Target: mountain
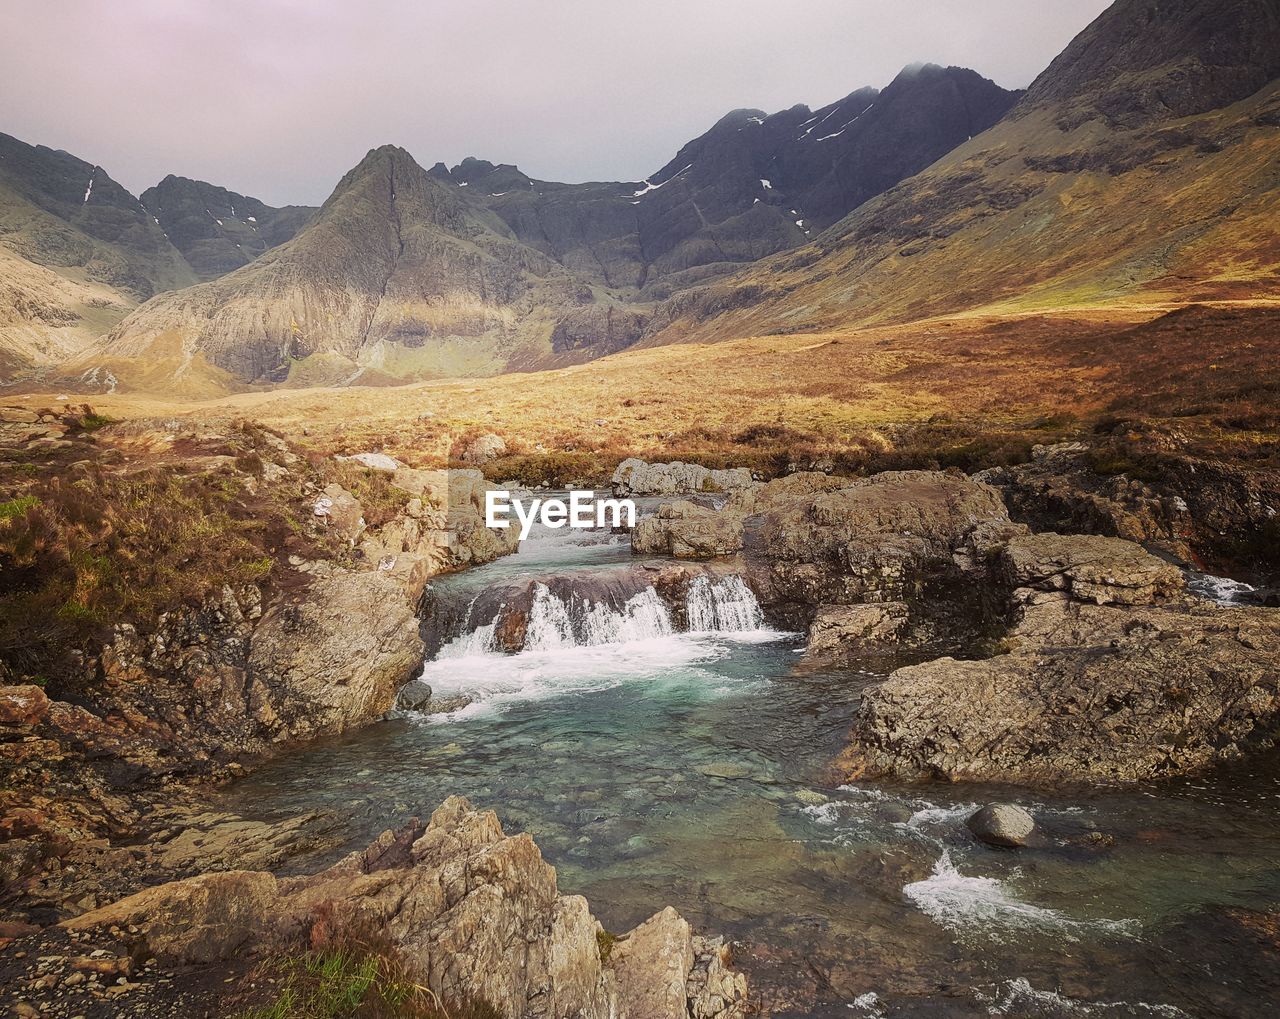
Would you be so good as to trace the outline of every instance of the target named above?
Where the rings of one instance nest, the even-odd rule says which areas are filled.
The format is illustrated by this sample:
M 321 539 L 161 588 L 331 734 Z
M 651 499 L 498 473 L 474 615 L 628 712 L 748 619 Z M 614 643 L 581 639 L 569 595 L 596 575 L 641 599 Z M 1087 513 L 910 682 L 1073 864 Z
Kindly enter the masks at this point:
M 79 374 L 97 368 L 134 385 L 207 389 L 263 384 L 384 383 L 413 378 L 482 374 L 573 363 L 628 347 L 644 337 L 654 305 L 687 286 L 722 277 L 757 259 L 801 245 L 817 230 L 997 120 L 1018 98 L 969 70 L 929 66 L 906 70 L 882 92 L 866 88 L 814 113 L 802 105 L 769 117 L 757 111 L 735 111 L 681 149 L 659 172 L 640 182 L 565 184 L 535 180 L 514 166 L 470 158 L 450 169 L 439 163 L 425 171 L 403 150 L 388 146 L 372 151 L 339 185 L 325 205 L 298 228 L 304 210 L 275 210 L 211 185 L 169 177 L 142 199 L 199 273 L 212 279 L 198 286 L 158 297 L 121 322 L 92 353 L 70 365 Z M 297 234 L 269 247 L 292 228 Z
M 246 264 L 267 250 L 292 238 L 316 213 L 315 207 L 301 206 L 271 207 L 260 201 L 205 182 L 169 175 L 157 185 L 143 192 L 140 201 L 195 272 L 203 280 L 215 278 Z
M 309 225 L 293 238 L 226 276 L 153 299 L 121 323 L 93 356 L 92 365 L 109 367 L 123 378 L 167 369 L 179 383 L 198 387 L 253 382 L 303 384 L 385 380 L 419 375 L 488 374 L 514 366 L 545 351 L 556 308 L 592 303 L 596 296 L 554 261 L 512 239 L 501 220 L 458 188 L 445 185 L 423 170 L 403 149 L 385 145 L 370 152 L 340 183 Z
M 815 112 L 802 104 L 770 116 L 758 110 L 734 110 L 685 146 L 660 170 L 636 184 L 555 184 L 529 179 L 515 167 L 471 159 L 440 176 L 462 186 L 472 187 L 508 224 L 518 239 L 556 258 L 572 270 L 607 286 L 640 288 L 642 299 L 663 298 L 681 287 L 800 244 L 871 197 L 925 167 L 958 144 L 992 126 L 1019 97 L 967 69 L 926 65 L 905 70 L 882 92 L 867 87 Z
M 646 342 L 654 343 L 836 328 L 982 310 L 1005 313 L 1126 302 L 1137 304 L 1276 297 L 1280 286 L 1280 0 L 1119 0 L 1067 47 L 997 126 L 955 148 L 931 167 L 866 202 L 803 247 L 762 261 L 726 279 L 676 295 L 657 310 Z
M 191 270 L 143 206 L 101 168 L 66 153 L 0 134 L 0 366 L 6 373 L 59 361 L 83 348 L 136 305 L 159 292 L 193 283 Z

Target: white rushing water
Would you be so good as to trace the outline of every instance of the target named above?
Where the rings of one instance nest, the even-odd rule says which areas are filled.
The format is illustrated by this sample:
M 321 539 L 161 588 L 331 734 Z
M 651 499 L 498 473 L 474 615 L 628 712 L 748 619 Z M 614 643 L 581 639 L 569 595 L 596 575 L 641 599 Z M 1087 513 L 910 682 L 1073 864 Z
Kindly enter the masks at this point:
M 686 600 L 686 610 L 689 630 L 693 632 L 746 632 L 763 630 L 765 626 L 763 612 L 755 596 L 739 576 L 731 576 L 711 581 L 707 576 L 700 576 L 691 584 Z
M 756 597 L 739 577 L 699 578 L 691 585 L 684 605 L 689 631 L 678 633 L 672 612 L 653 587 L 647 587 L 618 607 L 572 595 L 558 595 L 542 582 L 534 585 L 522 652 L 507 655 L 498 649 L 495 635 L 497 620 L 475 625 L 469 608 L 461 633 L 443 646 L 437 656 L 425 665 L 421 676 L 439 696 L 466 694 L 476 699 L 470 706 L 447 716 L 433 716 L 433 721 L 486 714 L 506 704 L 605 689 L 627 682 L 643 681 L 654 686 L 683 685 L 709 697 L 725 692 L 724 684 L 699 668 L 699 664 L 724 657 L 733 643 L 774 641 L 787 635 L 767 628 Z
M 1028 932 L 1040 932 L 1067 941 L 1077 941 L 1084 930 L 1123 936 L 1131 932 L 1130 921 L 1105 919 L 1087 920 L 1076 919 L 1057 910 L 1032 904 L 1019 899 L 1006 883 L 996 878 L 961 874 L 953 862 L 949 850 L 944 850 L 929 877 L 904 886 L 904 895 L 938 924 L 957 934 L 974 933 L 996 940 Z
M 1229 578 L 1215 576 L 1194 571 L 1187 571 L 1187 586 L 1190 591 L 1202 597 L 1222 605 L 1247 604 L 1257 589 L 1249 584 Z

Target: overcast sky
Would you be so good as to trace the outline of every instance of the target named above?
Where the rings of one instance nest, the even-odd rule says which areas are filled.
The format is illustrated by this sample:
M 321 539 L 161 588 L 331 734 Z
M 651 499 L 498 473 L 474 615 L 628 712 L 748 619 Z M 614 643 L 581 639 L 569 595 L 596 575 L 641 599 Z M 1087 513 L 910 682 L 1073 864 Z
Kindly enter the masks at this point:
M 1008 88 L 1023 87 L 1111 0 L 446 0 L 0 0 L 0 131 L 62 149 L 98 164 L 136 194 L 171 172 L 213 182 L 276 204 L 318 204 L 368 149 L 387 142 L 403 145 L 424 165 L 471 155 L 516 164 L 537 178 L 569 181 L 643 178 L 666 162 L 680 146 L 734 107 L 756 107 L 771 112 L 802 102 L 816 108 L 867 84 L 882 87 L 906 64 L 923 61 L 968 66 Z

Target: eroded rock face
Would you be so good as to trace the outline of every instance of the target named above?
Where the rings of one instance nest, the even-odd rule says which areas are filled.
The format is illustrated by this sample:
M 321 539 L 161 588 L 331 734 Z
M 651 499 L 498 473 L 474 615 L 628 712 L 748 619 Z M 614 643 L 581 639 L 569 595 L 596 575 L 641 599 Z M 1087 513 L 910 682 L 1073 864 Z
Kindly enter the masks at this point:
M 1107 537 L 1043 533 L 1014 537 L 1000 552 L 1005 578 L 1011 587 L 1067 591 L 1077 600 L 1105 604 L 1142 605 L 1182 592 L 1186 584 L 1181 571 L 1131 542 Z
M 637 458 L 628 458 L 618 466 L 611 478 L 612 493 L 617 497 L 687 494 L 711 492 L 727 492 L 750 487 L 753 483 L 750 471 L 745 468 L 714 470 L 698 465 L 679 462 L 650 464 Z
M 984 471 L 979 477 L 1000 490 L 1016 519 L 1028 521 L 1037 529 L 1113 536 L 1161 548 L 1184 560 L 1272 568 L 1276 567 L 1276 552 L 1265 541 L 1249 543 L 1245 535 L 1266 535 L 1280 512 L 1280 471 L 1270 467 L 1221 462 L 1187 455 L 1182 448 L 1184 440 L 1176 435 L 1143 435 L 1132 450 L 1126 442 L 1116 452 L 1120 467 L 1128 454 L 1146 467 L 1141 480 L 1127 473 L 1099 474 L 1094 470 L 1093 451 L 1082 442 L 1035 447 L 1030 463 Z
M 87 913 L 63 925 L 74 932 L 113 927 L 137 928 L 148 952 L 169 963 L 208 963 L 229 958 L 244 944 L 259 935 L 264 919 L 275 909 L 279 898 L 276 878 L 266 872 L 230 871 L 208 874 L 146 889 L 121 901 Z
M 164 963 L 221 960 L 252 945 L 273 947 L 322 943 L 346 930 L 376 929 L 391 939 L 409 970 L 444 1001 L 485 1000 L 505 1015 L 609 1019 L 661 1017 L 735 1019 L 745 1013 L 746 979 L 732 971 L 720 943 L 693 937 L 687 923 L 669 908 L 617 941 L 606 962 L 597 939 L 602 930 L 581 896 L 560 896 L 555 875 L 528 834 L 506 836 L 493 812 L 475 810 L 464 798 L 452 797 L 436 810 L 428 824 L 414 821 L 399 831 L 387 831 L 371 845 L 318 874 L 278 881 L 266 873 L 236 872 L 208 875 L 158 886 L 82 916 L 67 925 L 78 931 L 137 931 L 120 935 L 131 955 L 144 947 Z
M 917 599 L 931 580 L 949 576 L 986 574 L 986 553 L 1025 528 L 1010 522 L 996 490 L 962 477 L 930 471 L 890 472 L 859 480 L 845 480 L 842 487 L 775 499 L 760 516 L 758 526 L 747 528 L 744 552 L 752 569 L 753 585 L 762 600 L 787 616 L 807 621 L 816 605 Z M 755 494 L 757 505 L 764 493 Z

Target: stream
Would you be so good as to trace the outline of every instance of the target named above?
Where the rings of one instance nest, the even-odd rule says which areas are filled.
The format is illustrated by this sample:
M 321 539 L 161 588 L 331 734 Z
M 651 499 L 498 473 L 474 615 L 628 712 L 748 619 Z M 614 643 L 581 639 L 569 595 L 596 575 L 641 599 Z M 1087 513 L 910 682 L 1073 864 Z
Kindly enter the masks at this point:
M 837 784 L 830 771 L 862 688 L 889 668 L 882 657 L 839 670 L 815 669 L 802 661 L 803 637 L 770 628 L 746 585 L 732 578 L 695 583 L 686 606 L 689 629 L 680 633 L 654 590 L 595 600 L 611 575 L 643 566 L 623 534 L 538 528 L 514 556 L 432 582 L 436 627 L 423 676 L 438 696 L 468 694 L 476 700 L 448 716 L 404 716 L 275 760 L 224 793 L 230 807 L 249 817 L 275 819 L 318 809 L 332 810 L 341 848 L 291 861 L 295 873 L 313 870 L 456 793 L 497 812 L 507 832 L 529 831 L 558 873 L 561 892 L 584 894 L 606 929 L 621 933 L 670 903 L 696 926 L 740 942 L 737 958 L 763 1003 L 777 1014 L 848 1016 L 1259 1016 L 1276 1014 L 1280 980 L 1253 912 L 1280 906 L 1280 766 L 1265 758 L 1204 778 L 1118 792 L 1065 790 L 1058 794 L 972 785 Z M 537 588 L 523 652 L 509 655 L 493 649 L 493 615 L 482 610 L 484 592 L 513 581 L 555 576 L 556 584 Z M 1043 844 L 1015 853 L 977 844 L 963 824 L 968 814 L 992 799 L 1021 804 L 1035 816 Z

